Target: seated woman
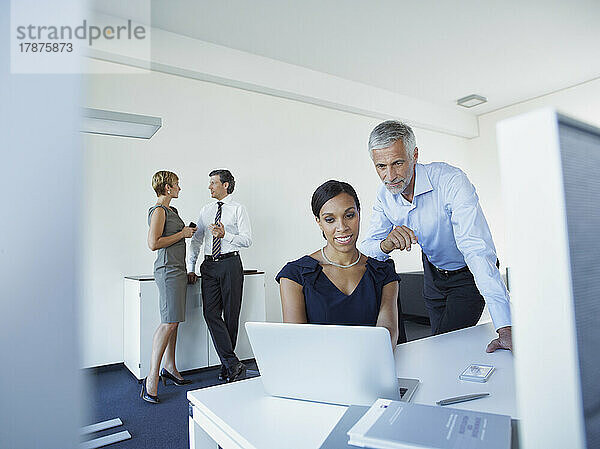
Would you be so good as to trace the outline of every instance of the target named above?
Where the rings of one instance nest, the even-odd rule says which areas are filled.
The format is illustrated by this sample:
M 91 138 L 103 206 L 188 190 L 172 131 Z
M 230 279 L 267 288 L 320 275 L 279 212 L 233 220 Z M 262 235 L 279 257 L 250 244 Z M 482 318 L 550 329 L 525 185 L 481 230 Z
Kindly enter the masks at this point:
M 386 327 L 389 331 L 393 348 L 398 338 L 398 279 L 392 259 L 384 262 L 362 255 L 356 247 L 360 222 L 360 204 L 355 190 L 348 183 L 330 180 L 318 187 L 312 197 L 312 211 L 326 241 L 326 246 L 311 254 L 286 264 L 275 278 L 279 281 L 284 323 L 295 323 L 359 325 Z

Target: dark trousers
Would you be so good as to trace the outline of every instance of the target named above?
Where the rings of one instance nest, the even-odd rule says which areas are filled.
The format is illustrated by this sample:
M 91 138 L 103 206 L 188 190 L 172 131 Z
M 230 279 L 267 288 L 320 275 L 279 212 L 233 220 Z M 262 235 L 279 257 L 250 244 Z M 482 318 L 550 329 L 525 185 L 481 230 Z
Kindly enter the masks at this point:
M 406 343 L 407 339 L 403 314 L 401 300 L 400 289 L 397 300 L 398 314 L 398 326 L 399 330 L 397 344 Z
M 237 339 L 243 287 L 243 270 L 240 256 L 234 256 L 229 258 L 218 261 L 205 260 L 200 266 L 203 313 L 214 345 L 222 364 L 229 370 L 233 369 L 239 361 L 234 351 Z
M 477 288 L 472 273 L 467 269 L 457 272 L 445 274 L 438 271 L 423 254 L 424 280 L 424 286 L 423 295 L 430 319 L 432 332 L 435 335 L 476 325 L 483 311 L 485 303 L 484 299 Z

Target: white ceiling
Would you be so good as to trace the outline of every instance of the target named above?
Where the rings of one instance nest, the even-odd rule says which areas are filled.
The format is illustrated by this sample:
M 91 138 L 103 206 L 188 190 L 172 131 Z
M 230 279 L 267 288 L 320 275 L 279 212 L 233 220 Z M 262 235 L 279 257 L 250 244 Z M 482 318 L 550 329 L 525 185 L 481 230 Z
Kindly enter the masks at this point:
M 223 0 L 219 2 L 204 0 L 152 0 L 152 26 L 202 40 L 309 68 L 443 105 L 454 105 L 456 99 L 474 93 L 488 97 L 488 103 L 471 109 L 473 113 L 480 114 L 600 77 L 600 0 L 412 0 Z M 102 12 L 123 15 L 123 2 L 104 0 L 96 4 Z

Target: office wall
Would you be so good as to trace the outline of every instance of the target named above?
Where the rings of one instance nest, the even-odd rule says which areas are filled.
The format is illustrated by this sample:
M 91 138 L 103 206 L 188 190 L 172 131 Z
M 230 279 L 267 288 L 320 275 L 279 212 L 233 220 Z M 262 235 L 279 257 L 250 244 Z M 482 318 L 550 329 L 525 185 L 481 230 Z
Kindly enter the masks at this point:
M 244 266 L 266 270 L 267 318 L 276 321 L 281 318 L 278 288 L 273 277 L 285 262 L 319 248 L 322 241 L 309 209 L 310 195 L 317 185 L 330 178 L 348 180 L 357 189 L 363 205 L 362 224 L 366 227 L 378 182 L 365 147 L 368 134 L 378 121 L 370 118 L 177 76 L 131 70 L 138 74 L 96 75 L 86 77 L 87 93 L 86 106 L 159 116 L 163 118 L 164 127 L 149 141 L 105 136 L 84 136 L 85 157 L 83 265 L 82 326 L 84 367 L 122 361 L 122 280 L 123 275 L 151 273 L 154 254 L 146 248 L 146 213 L 155 198 L 150 186 L 150 177 L 157 169 L 171 169 L 180 175 L 183 191 L 175 203 L 185 221 L 196 220 L 198 210 L 209 198 L 207 187 L 207 172 L 216 167 L 230 167 L 238 181 L 237 198 L 249 208 L 254 232 L 254 245 L 243 253 Z M 499 120 L 540 107 L 553 106 L 567 114 L 600 125 L 600 79 L 480 116 L 480 137 L 469 140 L 415 128 L 421 162 L 446 161 L 465 169 L 477 189 L 503 265 L 511 265 L 504 248 L 505 236 L 496 143 L 495 126 Z M 420 270 L 420 252 L 394 255 L 398 271 Z M 110 70 L 111 63 L 93 61 L 104 70 Z
M 472 182 L 476 185 L 493 234 L 500 258 L 504 266 L 510 266 L 510 255 L 506 254 L 504 241 L 511 237 L 504 234 L 504 222 L 498 161 L 498 152 L 496 140 L 496 124 L 506 118 L 544 107 L 553 107 L 563 113 L 600 127 L 600 78 L 577 86 L 498 110 L 479 117 L 480 137 L 469 140 L 467 144 L 470 166 L 472 170 L 470 174 Z M 515 160 L 514 164 L 519 164 L 520 160 Z
M 152 174 L 158 169 L 170 169 L 180 176 L 183 190 L 174 204 L 185 221 L 196 220 L 199 209 L 210 199 L 207 187 L 209 170 L 221 167 L 232 169 L 237 181 L 235 197 L 248 208 L 252 223 L 254 245 L 241 253 L 245 267 L 266 271 L 267 318 L 276 321 L 281 319 L 278 287 L 273 277 L 285 263 L 320 248 L 323 240 L 311 214 L 309 203 L 311 194 L 320 183 L 332 178 L 349 181 L 357 190 L 363 206 L 362 225 L 365 231 L 378 182 L 366 148 L 367 136 L 378 120 L 298 102 L 171 75 L 139 72 L 138 74 L 90 75 L 85 78 L 87 89 L 86 106 L 162 117 L 164 125 L 149 141 L 116 137 L 85 135 L 84 142 L 85 172 L 82 186 L 84 201 L 82 282 L 84 286 L 82 304 L 83 366 L 91 366 L 122 361 L 122 278 L 126 275 L 151 273 L 155 255 L 146 247 L 147 211 L 156 199 L 150 184 Z M 470 175 L 482 171 L 481 165 L 490 161 L 471 161 L 467 139 L 415 128 L 421 161 L 446 161 L 460 166 Z M 419 251 L 394 255 L 398 272 L 421 269 Z M 92 61 L 108 70 L 111 63 Z

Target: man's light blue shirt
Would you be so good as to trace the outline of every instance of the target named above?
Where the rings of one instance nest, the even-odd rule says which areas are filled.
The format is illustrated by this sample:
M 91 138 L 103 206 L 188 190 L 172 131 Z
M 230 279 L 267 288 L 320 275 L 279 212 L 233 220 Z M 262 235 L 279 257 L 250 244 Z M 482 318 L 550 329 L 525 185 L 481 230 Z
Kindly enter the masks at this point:
M 365 254 L 383 261 L 390 257 L 380 249 L 380 242 L 385 239 L 394 226 L 406 226 L 414 231 L 423 252 L 431 263 L 440 269 L 449 270 L 457 270 L 467 265 L 473 274 L 477 287 L 484 298 L 496 329 L 511 325 L 509 295 L 496 265 L 497 255 L 490 231 L 479 202 L 475 189 L 463 171 L 446 163 L 437 162 L 428 164 L 416 164 L 414 195 L 412 204 L 400 194 L 391 194 L 382 183 L 378 191 L 366 239 L 361 243 L 361 250 Z

